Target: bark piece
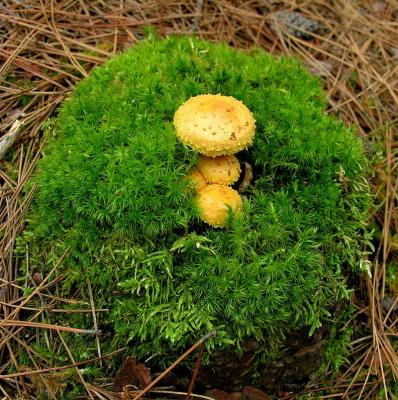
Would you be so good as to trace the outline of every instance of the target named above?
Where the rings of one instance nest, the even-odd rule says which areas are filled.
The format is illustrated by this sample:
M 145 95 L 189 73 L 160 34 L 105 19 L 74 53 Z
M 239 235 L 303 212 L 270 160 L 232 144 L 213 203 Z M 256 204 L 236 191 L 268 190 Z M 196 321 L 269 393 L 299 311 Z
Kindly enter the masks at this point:
M 11 127 L 8 133 L 5 134 L 0 140 L 0 162 L 4 157 L 9 148 L 11 148 L 18 138 L 20 134 L 22 125 L 20 121 L 16 120 Z
M 395 298 L 388 296 L 381 300 L 381 304 L 386 311 L 390 311 L 390 308 L 392 312 L 398 311 L 398 302 Z
M 311 33 L 315 33 L 319 30 L 320 26 L 318 22 L 305 16 L 298 12 L 280 11 L 276 13 L 275 12 L 274 16 L 277 22 L 278 26 L 273 28 L 280 29 L 283 33 L 292 35 L 298 38 L 307 39 L 311 39 L 312 37 Z

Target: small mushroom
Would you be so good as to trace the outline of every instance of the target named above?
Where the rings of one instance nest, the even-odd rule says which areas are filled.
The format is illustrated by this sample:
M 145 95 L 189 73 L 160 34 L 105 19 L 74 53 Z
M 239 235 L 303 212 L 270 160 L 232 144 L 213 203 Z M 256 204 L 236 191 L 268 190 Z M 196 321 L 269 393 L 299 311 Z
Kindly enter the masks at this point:
M 197 203 L 200 210 L 200 216 L 205 222 L 214 227 L 225 227 L 227 223 L 227 220 L 230 208 L 235 215 L 243 210 L 243 205 L 242 199 L 238 192 L 230 187 L 218 184 L 210 184 L 200 191 L 197 196 Z
M 183 143 L 191 147 L 202 154 L 211 157 L 236 153 L 248 147 L 252 142 L 255 131 L 255 119 L 249 109 L 240 101 L 232 97 L 228 96 L 206 94 L 192 97 L 178 108 L 174 116 L 174 123 L 178 139 Z
M 197 165 L 197 168 L 203 176 L 205 180 L 209 183 L 214 183 L 224 185 L 231 185 L 236 182 L 239 178 L 240 174 L 240 165 L 239 161 L 235 156 L 231 155 L 224 156 L 220 156 L 212 158 L 211 157 L 201 156 Z
M 195 167 L 190 170 L 190 171 L 186 176 L 186 178 L 190 180 L 191 186 L 198 192 L 205 188 L 207 186 L 207 182 L 202 173 Z

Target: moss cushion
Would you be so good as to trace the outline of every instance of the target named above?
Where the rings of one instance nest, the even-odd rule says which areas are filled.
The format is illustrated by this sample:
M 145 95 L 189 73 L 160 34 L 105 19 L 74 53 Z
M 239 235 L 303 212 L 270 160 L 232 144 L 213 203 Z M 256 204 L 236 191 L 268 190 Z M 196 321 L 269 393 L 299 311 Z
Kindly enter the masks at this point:
M 358 270 L 365 265 L 363 253 L 369 198 L 366 161 L 361 143 L 353 131 L 325 112 L 326 98 L 317 79 L 309 75 L 296 60 L 274 57 L 257 48 L 247 52 L 196 39 L 171 37 L 166 40 L 146 40 L 98 68 L 78 85 L 60 109 L 53 135 L 49 139 L 33 180 L 38 187 L 23 240 L 28 243 L 33 259 L 44 269 L 49 269 L 70 245 L 70 250 L 58 273 L 64 274 L 62 286 L 65 296 L 76 293 L 88 299 L 87 281 L 91 281 L 96 307 L 110 307 L 110 314 L 101 314 L 100 327 L 111 333 L 102 340 L 112 347 L 129 345 L 132 354 L 139 357 L 158 356 L 154 359 L 163 364 L 215 327 L 218 336 L 207 343 L 210 357 L 215 348 L 238 350 L 247 338 L 256 338 L 263 356 L 277 353 L 285 336 L 294 330 L 305 328 L 310 334 L 329 318 L 336 303 L 349 296 L 344 271 Z M 256 135 L 252 146 L 237 156 L 253 165 L 254 179 L 244 197 L 244 213 L 225 229 L 212 228 L 201 221 L 184 176 L 198 160 L 198 154 L 177 140 L 172 121 L 176 109 L 192 96 L 208 93 L 233 96 L 243 102 L 253 113 L 256 120 Z M 92 327 L 92 319 L 89 315 L 70 317 L 70 325 Z

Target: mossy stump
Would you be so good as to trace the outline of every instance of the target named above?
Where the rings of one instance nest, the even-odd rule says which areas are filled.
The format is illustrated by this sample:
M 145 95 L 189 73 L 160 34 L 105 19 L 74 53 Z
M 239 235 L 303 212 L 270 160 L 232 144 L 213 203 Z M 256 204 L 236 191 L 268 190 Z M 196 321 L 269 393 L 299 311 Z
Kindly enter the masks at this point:
M 271 365 L 296 331 L 312 337 L 317 329 L 333 320 L 333 310 L 339 301 L 349 299 L 345 273 L 367 269 L 363 254 L 369 203 L 369 192 L 366 180 L 367 166 L 361 143 L 352 130 L 325 113 L 326 99 L 318 80 L 308 74 L 296 60 L 273 57 L 258 48 L 246 52 L 196 39 L 172 37 L 166 40 L 147 40 L 109 61 L 80 83 L 62 107 L 33 180 L 38 188 L 20 248 L 28 244 L 33 262 L 48 270 L 69 246 L 70 250 L 61 270 L 64 294 L 76 293 L 88 299 L 87 282 L 91 282 L 97 308 L 110 308 L 109 315 L 101 314 L 99 324 L 105 332 L 101 343 L 103 350 L 127 345 L 129 354 L 142 360 L 153 355 L 151 362 L 159 371 L 211 329 L 217 329 L 217 337 L 207 342 L 204 366 L 216 363 L 213 355 L 228 352 L 239 358 L 244 354 L 246 344 L 255 340 L 256 346 L 250 359 L 252 371 L 256 365 Z M 242 101 L 253 113 L 256 120 L 256 134 L 252 146 L 237 155 L 241 161 L 248 161 L 253 166 L 254 178 L 244 197 L 243 213 L 224 229 L 212 228 L 199 220 L 193 192 L 183 177 L 198 161 L 198 154 L 177 140 L 172 122 L 176 109 L 190 97 L 207 93 L 232 96 Z M 95 341 L 71 335 L 76 362 L 95 351 Z M 87 328 L 92 326 L 91 315 L 70 315 L 68 324 Z M 261 376 L 253 373 L 244 382 L 261 383 Z

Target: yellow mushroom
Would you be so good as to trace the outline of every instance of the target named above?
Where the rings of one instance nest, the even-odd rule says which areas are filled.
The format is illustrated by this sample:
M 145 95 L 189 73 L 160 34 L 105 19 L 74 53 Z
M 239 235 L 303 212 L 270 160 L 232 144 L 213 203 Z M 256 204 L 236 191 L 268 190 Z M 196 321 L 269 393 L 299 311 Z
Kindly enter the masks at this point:
M 197 202 L 200 212 L 200 216 L 205 222 L 214 227 L 225 227 L 227 223 L 227 219 L 230 208 L 234 215 L 242 211 L 243 205 L 242 199 L 238 192 L 230 187 L 218 184 L 210 184 L 200 191 L 197 196 Z
M 176 130 L 176 134 L 181 142 L 191 147 L 200 153 L 207 156 L 212 157 L 223 155 L 233 154 L 247 148 L 252 142 L 255 131 L 255 119 L 249 109 L 240 101 L 232 97 L 219 95 L 206 94 L 192 97 L 178 108 L 174 116 L 174 123 Z
M 214 183 L 224 185 L 231 185 L 236 182 L 239 178 L 240 174 L 240 165 L 239 161 L 235 156 L 231 155 L 224 156 L 220 156 L 212 158 L 211 157 L 201 156 L 197 164 L 197 168 L 203 176 L 205 180 L 209 183 Z

